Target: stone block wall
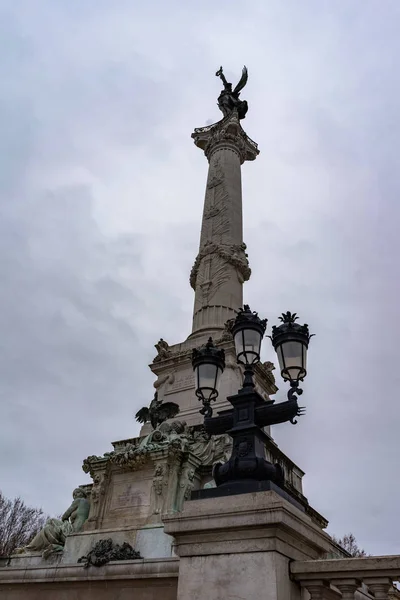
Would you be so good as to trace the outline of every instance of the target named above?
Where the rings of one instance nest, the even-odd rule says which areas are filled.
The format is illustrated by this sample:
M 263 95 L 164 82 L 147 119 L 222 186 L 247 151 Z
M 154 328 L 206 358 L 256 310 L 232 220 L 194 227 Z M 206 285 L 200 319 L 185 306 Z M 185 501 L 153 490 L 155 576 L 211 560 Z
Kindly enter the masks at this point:
M 31 568 L 27 569 L 4 568 L 0 570 L 0 600 L 133 600 L 176 600 L 177 596 L 178 566 L 178 559 L 165 560 L 146 560 L 115 562 L 99 568 L 91 567 L 84 569 L 82 565 L 56 566 Z

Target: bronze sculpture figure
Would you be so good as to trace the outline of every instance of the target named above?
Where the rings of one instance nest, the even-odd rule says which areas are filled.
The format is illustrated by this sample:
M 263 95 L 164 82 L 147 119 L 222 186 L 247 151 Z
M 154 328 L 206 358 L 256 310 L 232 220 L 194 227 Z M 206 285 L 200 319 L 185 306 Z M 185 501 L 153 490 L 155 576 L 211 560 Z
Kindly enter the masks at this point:
M 149 407 L 143 407 L 136 413 L 135 417 L 138 422 L 143 424 L 149 421 L 154 429 L 155 429 L 162 423 L 168 419 L 175 417 L 179 412 L 179 407 L 176 403 L 170 402 L 163 403 L 163 401 L 158 399 L 157 391 Z
M 241 79 L 234 89 L 232 91 L 232 84 L 227 81 L 223 73 L 222 65 L 216 73 L 216 76 L 220 77 L 224 85 L 224 89 L 222 90 L 218 99 L 218 105 L 224 116 L 225 117 L 229 115 L 235 108 L 238 112 L 239 119 L 244 119 L 248 109 L 247 101 L 239 99 L 240 92 L 246 84 L 248 79 L 248 73 L 246 65 L 243 67 Z

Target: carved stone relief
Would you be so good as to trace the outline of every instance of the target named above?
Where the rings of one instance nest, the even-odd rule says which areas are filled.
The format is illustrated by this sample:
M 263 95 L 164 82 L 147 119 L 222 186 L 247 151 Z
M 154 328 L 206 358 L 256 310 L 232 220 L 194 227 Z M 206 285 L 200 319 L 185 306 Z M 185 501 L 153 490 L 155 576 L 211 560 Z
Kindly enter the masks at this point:
M 132 443 L 128 443 L 125 447 L 116 452 L 110 457 L 110 461 L 115 464 L 121 467 L 125 470 L 136 470 L 142 467 L 146 462 L 148 458 L 148 450 L 145 448 L 141 448 Z
M 248 137 L 242 128 L 235 114 L 233 114 L 229 117 L 217 123 L 207 131 L 195 130 L 194 139 L 203 137 L 204 141 L 201 145 L 208 160 L 210 160 L 211 156 L 216 149 L 223 147 L 235 151 L 239 156 L 241 164 L 247 160 L 254 160 L 259 152 L 256 143 Z M 198 132 L 196 137 L 196 131 Z
M 226 148 L 229 150 L 234 151 L 239 155 L 241 163 L 247 160 L 255 160 L 259 152 L 257 144 L 247 135 L 241 126 L 239 120 L 239 116 L 236 110 L 234 110 L 220 121 L 214 124 L 208 126 L 195 129 L 192 135 L 195 145 L 202 149 L 209 160 L 214 151 L 220 148 Z
M 167 388 L 173 385 L 175 380 L 175 372 L 173 371 L 166 374 L 160 374 L 156 380 L 153 385 L 156 390 L 158 395 L 158 399 L 162 401 L 164 397 Z
M 190 451 L 199 459 L 202 466 L 211 466 L 218 462 L 225 462 L 229 459 L 231 446 L 231 438 L 227 435 L 214 436 L 210 437 L 203 428 L 193 428 L 191 435 Z
M 225 182 L 225 175 L 220 162 L 217 158 L 211 168 L 212 170 L 207 186 L 205 203 L 204 216 L 201 235 L 203 240 L 208 241 L 217 240 L 221 243 L 229 243 L 229 237 L 231 225 L 229 215 L 229 196 Z
M 156 463 L 153 479 L 152 495 L 151 506 L 151 512 L 155 515 L 159 515 L 163 512 L 163 508 L 165 500 L 165 494 L 166 488 L 168 484 L 168 475 L 169 467 L 167 463 Z
M 232 265 L 236 270 L 240 282 L 242 283 L 250 278 L 251 271 L 245 251 L 247 246 L 244 243 L 239 245 L 223 245 L 212 242 L 207 242 L 201 249 L 195 260 L 190 276 L 190 285 L 195 291 L 198 284 L 203 284 L 208 274 L 200 271 L 200 266 L 203 260 L 206 256 L 213 255 L 213 258 L 218 257 L 220 262 L 213 268 L 214 272 L 209 274 L 210 280 L 214 285 L 214 277 L 218 277 L 218 271 L 227 264 Z M 218 287 L 226 281 L 218 281 Z
M 129 543 L 125 542 L 122 545 L 114 544 L 111 538 L 107 539 L 102 539 L 97 542 L 87 554 L 79 558 L 77 562 L 82 563 L 84 568 L 88 568 L 90 566 L 100 567 L 112 561 L 132 560 L 143 559 L 139 552 L 135 551 Z
M 200 265 L 197 277 L 197 285 L 201 291 L 202 301 L 204 305 L 208 305 L 221 287 L 229 281 L 230 277 L 230 269 L 227 268 L 227 261 L 222 258 L 217 252 L 216 254 L 206 256 Z
M 194 375 L 192 369 L 190 373 L 184 372 L 178 376 L 174 377 L 173 380 L 169 383 L 168 387 L 165 392 L 167 394 L 192 388 L 194 387 Z
M 99 513 L 102 500 L 105 494 L 108 478 L 105 470 L 100 472 L 94 473 L 93 478 L 93 483 L 90 496 L 91 504 L 90 508 L 90 512 L 88 520 L 88 524 L 96 525 L 99 517 Z
M 234 266 L 240 283 L 250 278 L 250 271 L 244 244 L 232 244 L 230 213 L 230 200 L 225 181 L 225 174 L 220 161 L 217 157 L 210 166 L 210 174 L 207 185 L 203 223 L 201 237 L 201 247 L 191 272 L 190 281 L 192 288 L 200 291 L 203 304 L 208 304 L 219 290 L 232 276 L 232 270 L 228 268 L 228 265 Z
M 242 135 L 240 126 L 232 122 L 231 123 L 227 122 L 225 127 L 216 127 L 212 133 L 204 150 L 205 154 L 209 160 L 212 154 L 217 148 L 219 146 L 223 146 L 225 143 L 228 147 L 230 146 L 237 152 L 240 158 L 240 162 L 243 163 L 247 157 L 247 149 L 246 138 Z
M 98 504 L 99 500 L 100 500 L 100 496 L 104 494 L 105 482 L 105 473 L 96 473 L 93 478 L 93 484 L 91 492 L 91 499 L 93 504 Z
M 194 486 L 195 472 L 195 467 L 189 462 L 185 462 L 181 468 L 180 475 L 179 486 L 177 495 L 176 508 L 178 511 L 182 510 L 183 506 L 185 500 L 189 500 Z
M 216 462 L 226 462 L 230 452 L 230 438 L 226 435 L 209 437 L 203 428 L 195 427 L 188 428 L 184 422 L 176 421 L 171 423 L 165 422 L 147 436 L 113 444 L 116 450 L 105 457 L 90 456 L 84 462 L 83 469 L 93 475 L 93 507 L 91 529 L 102 525 L 108 527 L 119 522 L 146 523 L 160 523 L 163 512 L 180 511 L 185 500 L 189 499 L 196 481 L 200 482 L 202 476 L 198 470 L 199 466 L 212 468 Z
M 155 344 L 155 348 L 156 348 L 158 353 L 156 357 L 153 360 L 153 362 L 158 362 L 166 358 L 168 358 L 169 354 L 170 354 L 169 345 L 166 341 L 161 338 L 160 338 L 159 342 Z

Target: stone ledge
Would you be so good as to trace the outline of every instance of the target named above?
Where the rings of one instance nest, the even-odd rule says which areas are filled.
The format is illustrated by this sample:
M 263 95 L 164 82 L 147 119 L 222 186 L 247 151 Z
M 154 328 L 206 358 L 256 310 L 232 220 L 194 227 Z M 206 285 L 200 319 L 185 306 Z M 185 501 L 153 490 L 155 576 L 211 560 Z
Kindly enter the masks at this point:
M 30 553 L 14 554 L 6 558 L 0 560 L 0 573 L 2 568 L 8 568 L 23 569 L 41 566 L 42 568 L 44 563 L 48 567 L 56 567 L 62 562 L 63 553 L 58 553 L 52 554 L 45 560 L 42 556 L 42 552 L 36 552 L 34 553 Z
M 240 526 L 247 527 L 282 523 L 285 519 L 298 521 L 300 525 L 306 525 L 329 541 L 329 536 L 313 523 L 309 517 L 273 491 L 266 491 L 228 496 L 224 496 L 219 498 L 192 500 L 185 503 L 183 511 L 179 514 L 166 514 L 162 516 L 165 527 L 165 532 L 170 534 L 198 531 L 206 531 Z
M 400 555 L 390 555 L 385 556 L 358 558 L 319 560 L 295 561 L 291 563 L 290 568 L 293 578 L 299 581 L 308 581 L 314 579 L 325 579 L 329 580 L 333 579 L 354 578 L 363 580 L 372 577 L 389 577 L 393 579 L 400 578 Z
M 18 569 L 6 567 L 0 569 L 0 586 L 7 584 L 67 582 L 80 581 L 89 581 L 164 578 L 177 578 L 179 569 L 179 559 L 175 558 L 157 559 L 127 561 L 117 561 L 107 564 L 102 567 L 90 567 L 86 569 L 81 565 L 64 565 L 52 567 L 34 567 Z
M 187 501 L 180 515 L 165 515 L 163 519 L 166 533 L 174 536 L 176 540 L 175 550 L 179 556 L 197 556 L 211 554 L 262 552 L 276 550 L 293 559 L 318 558 L 331 549 L 332 544 L 328 535 L 312 522 L 311 518 L 272 491 L 268 491 L 218 498 Z

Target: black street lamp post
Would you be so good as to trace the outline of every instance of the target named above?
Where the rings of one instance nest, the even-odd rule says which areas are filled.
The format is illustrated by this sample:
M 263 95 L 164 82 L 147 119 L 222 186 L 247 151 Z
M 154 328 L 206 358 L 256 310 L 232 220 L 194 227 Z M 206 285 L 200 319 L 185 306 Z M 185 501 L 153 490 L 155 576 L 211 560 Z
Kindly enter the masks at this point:
M 296 423 L 295 417 L 302 413 L 302 409 L 298 406 L 296 393 L 301 393 L 297 383 L 306 376 L 306 353 L 310 337 L 307 325 L 301 326 L 295 323 L 296 315 L 286 314 L 282 319 L 282 325 L 273 328 L 272 342 L 277 352 L 283 378 L 289 380 L 291 388 L 288 393 L 288 400 L 277 404 L 273 400 L 266 401 L 255 389 L 253 374 L 254 365 L 259 362 L 261 341 L 265 332 L 267 321 L 262 319 L 246 305 L 239 312 L 231 327 L 231 331 L 233 335 L 238 362 L 245 365 L 243 386 L 236 395 L 228 397 L 233 409 L 221 411 L 213 418 L 210 400 L 218 396 L 217 390 L 205 393 L 201 390 L 208 389 L 200 374 L 210 368 L 208 381 L 216 381 L 216 371 L 222 373 L 224 366 L 224 354 L 213 346 L 211 338 L 203 349 L 193 349 L 192 365 L 196 372 L 196 394 L 203 402 L 203 408 L 199 411 L 205 416 L 204 427 L 208 434 L 213 435 L 228 433 L 233 440 L 232 453 L 227 463 L 215 465 L 213 472 L 216 488 L 193 492 L 192 498 L 240 493 L 261 490 L 274 489 L 287 496 L 281 488 L 283 484 L 283 472 L 280 465 L 268 462 L 265 457 L 265 443 L 268 439 L 263 427 L 288 421 Z

